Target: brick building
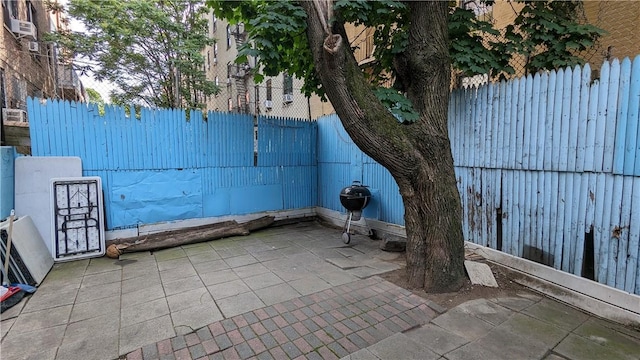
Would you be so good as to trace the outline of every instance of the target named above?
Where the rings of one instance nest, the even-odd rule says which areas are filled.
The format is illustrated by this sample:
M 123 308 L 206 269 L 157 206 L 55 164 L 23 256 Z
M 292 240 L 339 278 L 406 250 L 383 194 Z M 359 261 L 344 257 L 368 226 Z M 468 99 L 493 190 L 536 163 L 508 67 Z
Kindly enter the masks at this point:
M 640 31 L 637 27 L 640 22 L 640 2 L 636 1 L 586 1 L 583 3 L 585 15 L 589 23 L 608 32 L 600 38 L 598 42 L 594 47 L 593 55 L 588 60 L 594 67 L 599 68 L 603 61 L 613 58 L 623 59 L 625 57 L 633 58 L 640 53 Z
M 582 1 L 583 8 L 577 15 L 578 19 L 602 29 L 606 32 L 591 49 L 581 54 L 582 58 L 591 65 L 593 70 L 598 70 L 604 61 L 616 58 L 621 60 L 625 57 L 633 58 L 640 53 L 640 32 L 636 27 L 640 20 L 640 2 L 636 1 Z M 508 25 L 512 23 L 524 5 L 505 0 L 498 0 L 490 7 L 486 8 L 484 16 L 488 16 L 496 29 L 503 29 Z M 519 76 L 523 72 L 514 64 Z
M 3 29 L 0 38 L 0 104 L 3 111 L 3 119 L 10 121 L 26 121 L 26 100 L 29 96 L 45 98 L 60 98 L 77 101 L 84 101 L 84 89 L 76 73 L 70 63 L 63 63 L 59 57 L 59 52 L 55 45 L 43 41 L 44 34 L 64 27 L 65 23 L 59 11 L 53 11 L 45 5 L 45 1 L 25 0 L 2 0 Z
M 53 64 L 49 60 L 47 47 L 41 42 L 43 33 L 49 31 L 49 16 L 43 1 L 2 0 L 3 23 L 4 27 L 0 36 L 0 104 L 3 111 L 3 118 L 9 120 L 26 120 L 26 100 L 28 96 L 52 97 L 54 90 Z
M 206 98 L 207 110 L 236 112 L 237 113 L 258 114 L 287 117 L 310 118 L 309 100 L 300 90 L 303 84 L 302 80 L 293 77 L 286 74 L 265 78 L 260 84 L 254 81 L 251 70 L 256 66 L 253 58 L 249 57 L 248 62 L 241 64 L 235 63 L 239 48 L 246 42 L 246 34 L 243 24 L 236 25 L 230 24 L 224 19 L 219 19 L 211 11 L 208 15 L 209 27 L 209 36 L 217 40 L 213 46 L 206 47 L 204 51 L 207 77 L 221 87 L 221 93 Z

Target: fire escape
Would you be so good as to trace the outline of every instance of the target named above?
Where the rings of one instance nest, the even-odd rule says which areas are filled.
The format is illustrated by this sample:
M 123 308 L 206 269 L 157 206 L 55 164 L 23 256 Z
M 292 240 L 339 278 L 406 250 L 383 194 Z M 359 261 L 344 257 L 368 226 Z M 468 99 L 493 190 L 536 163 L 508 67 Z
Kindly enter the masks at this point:
M 252 67 L 250 63 L 251 59 L 248 62 L 231 64 L 230 73 L 230 79 L 228 79 L 229 84 L 233 83 L 236 89 L 237 103 L 236 111 L 240 113 L 252 113 L 250 97 L 250 94 L 248 90 L 249 85 L 248 83 L 251 76 L 251 71 Z M 243 46 L 246 41 L 246 33 L 244 28 L 244 24 L 240 23 L 230 27 L 231 33 L 234 36 L 236 48 L 239 49 Z

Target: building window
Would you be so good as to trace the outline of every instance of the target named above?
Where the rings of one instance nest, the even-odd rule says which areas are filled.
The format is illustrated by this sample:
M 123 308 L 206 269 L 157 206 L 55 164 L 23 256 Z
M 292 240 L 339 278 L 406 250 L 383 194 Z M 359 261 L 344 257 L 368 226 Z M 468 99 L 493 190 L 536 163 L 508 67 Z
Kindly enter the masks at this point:
M 266 83 L 266 100 L 271 101 L 272 101 L 272 81 L 270 78 Z
M 207 70 L 211 68 L 211 56 L 210 56 L 211 54 L 208 50 L 207 53 Z
M 216 41 L 213 46 L 213 56 L 214 66 L 217 65 L 218 61 L 218 44 Z
M 217 18 L 215 14 L 213 12 L 212 15 L 212 31 L 215 33 L 217 29 Z
M 18 1 L 16 0 L 3 0 L 3 5 L 6 10 L 6 12 L 11 18 L 18 19 Z
M 26 80 L 20 79 L 17 75 L 13 77 L 12 88 L 12 99 L 9 107 L 13 108 L 26 110 L 27 86 Z
M 5 82 L 5 74 L 4 69 L 0 69 L 0 108 L 5 108 L 6 106 L 6 101 Z
M 462 6 L 466 9 L 472 10 L 474 13 L 477 19 L 482 21 L 493 22 L 493 6 L 482 2 L 478 2 L 473 1 L 469 2 L 465 2 Z
M 27 1 L 26 3 L 27 17 L 27 21 L 36 24 L 37 20 L 37 18 L 35 8 L 31 2 L 32 1 Z
M 228 100 L 228 110 L 230 113 L 233 109 L 233 102 L 231 97 L 229 97 Z
M 18 19 L 18 5 L 17 0 L 3 0 L 2 3 L 3 8 L 4 22 L 7 27 L 11 28 L 11 19 Z
M 288 94 L 292 95 L 293 93 L 293 78 L 292 76 L 288 74 L 284 74 L 283 77 L 283 94 Z
M 230 49 L 232 45 L 231 30 L 230 25 L 227 25 L 226 29 L 227 45 L 227 49 Z

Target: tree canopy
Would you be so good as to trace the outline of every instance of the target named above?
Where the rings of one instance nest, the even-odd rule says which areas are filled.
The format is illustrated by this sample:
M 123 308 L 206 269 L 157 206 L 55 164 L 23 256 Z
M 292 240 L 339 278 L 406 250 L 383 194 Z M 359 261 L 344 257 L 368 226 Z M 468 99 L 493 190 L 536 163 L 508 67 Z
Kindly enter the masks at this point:
M 205 46 L 214 44 L 214 40 L 208 36 L 208 21 L 203 15 L 209 11 L 201 2 L 186 0 L 69 0 L 68 14 L 82 23 L 85 31 L 59 31 L 52 37 L 67 54 L 78 55 L 96 65 L 89 69 L 97 80 L 106 80 L 118 87 L 110 95 L 112 103 L 133 104 L 155 107 L 176 108 L 203 108 L 205 97 L 220 91 L 214 82 L 207 80 L 204 69 L 205 59 L 202 53 Z
M 526 72 L 532 73 L 585 63 L 579 54 L 594 44 L 603 31 L 592 25 L 581 22 L 578 15 L 582 1 L 522 1 L 514 1 L 524 5 L 517 13 L 515 21 L 504 29 L 495 29 L 489 19 L 482 19 L 475 15 L 474 9 L 457 6 L 457 2 L 450 2 L 448 22 L 449 36 L 449 50 L 453 69 L 466 76 L 488 74 L 493 78 L 504 78 L 515 73 L 513 58 L 519 56 L 523 58 Z M 256 74 L 256 80 L 260 82 L 264 75 L 273 76 L 281 72 L 287 72 L 305 80 L 303 90 L 308 95 L 315 93 L 323 97 L 324 92 L 315 72 L 306 36 L 306 14 L 296 2 L 260 0 L 248 1 L 231 1 L 207 0 L 207 4 L 221 17 L 233 23 L 244 22 L 250 39 L 239 52 L 242 62 L 246 56 L 257 56 L 261 72 Z M 398 77 L 397 68 L 403 66 L 401 59 L 408 43 L 409 8 L 404 2 L 395 0 L 365 1 L 336 0 L 333 5 L 340 22 L 362 25 L 375 29 L 374 35 L 375 49 L 373 55 L 376 61 L 369 65 L 367 75 L 372 85 L 379 85 L 391 79 L 395 80 L 394 88 L 402 93 L 405 89 L 406 78 Z M 396 113 L 404 117 L 415 118 L 407 112 L 406 102 L 385 89 L 378 89 L 377 93 L 382 101 L 397 109 Z M 487 6 L 493 5 L 493 0 L 477 1 Z
M 88 97 L 88 103 L 104 104 L 104 100 L 99 92 L 92 88 L 86 88 L 86 92 Z
M 442 1 L 413 1 L 319 0 L 294 2 L 262 0 L 236 2 L 207 0 L 218 16 L 234 22 L 244 22 L 250 41 L 241 49 L 238 61 L 244 61 L 246 56 L 255 56 L 258 64 L 255 78 L 286 72 L 305 80 L 304 90 L 307 94 L 316 93 L 330 100 L 346 131 L 360 149 L 387 169 L 396 182 L 403 200 L 405 225 L 407 236 L 407 273 L 409 285 L 431 291 L 449 291 L 458 289 L 463 279 L 464 241 L 461 229 L 461 208 L 447 128 L 447 116 L 452 67 L 466 75 L 489 73 L 491 77 L 512 73 L 511 56 L 526 56 L 529 71 L 580 61 L 574 53 L 597 37 L 597 28 L 577 26 L 576 18 L 569 11 L 556 13 L 556 5 L 551 2 L 525 2 L 526 11 L 522 11 L 513 27 L 505 29 L 501 40 L 493 42 L 482 35 L 488 33 L 499 34 L 488 22 L 478 19 L 470 9 L 461 9 Z M 374 29 L 375 60 L 365 69 L 356 62 L 345 28 L 346 22 Z M 393 89 L 381 89 L 381 83 L 390 79 L 394 81 Z M 554 44 L 557 39 L 572 39 L 563 45 Z M 544 53 L 554 57 L 546 62 Z M 577 34 L 565 38 L 566 33 Z

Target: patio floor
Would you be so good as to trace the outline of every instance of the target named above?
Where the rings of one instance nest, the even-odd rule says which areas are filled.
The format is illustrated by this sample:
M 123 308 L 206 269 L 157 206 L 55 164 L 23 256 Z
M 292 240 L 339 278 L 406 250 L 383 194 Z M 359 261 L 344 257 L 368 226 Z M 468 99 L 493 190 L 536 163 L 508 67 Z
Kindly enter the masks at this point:
M 530 293 L 511 298 L 473 300 L 443 313 L 445 309 L 374 275 L 400 268 L 399 255 L 378 250 L 378 242 L 356 235 L 348 246 L 342 243 L 339 230 L 324 227 L 314 222 L 304 222 L 295 225 L 266 229 L 247 236 L 218 240 L 159 251 L 125 254 L 118 260 L 99 258 L 57 264 L 31 298 L 2 314 L 2 359 L 182 359 L 247 358 L 270 359 L 293 358 L 326 359 L 346 357 L 353 359 L 417 358 L 422 359 L 561 359 L 606 358 L 637 359 L 640 352 L 640 335 L 638 331 L 601 320 L 549 299 Z

